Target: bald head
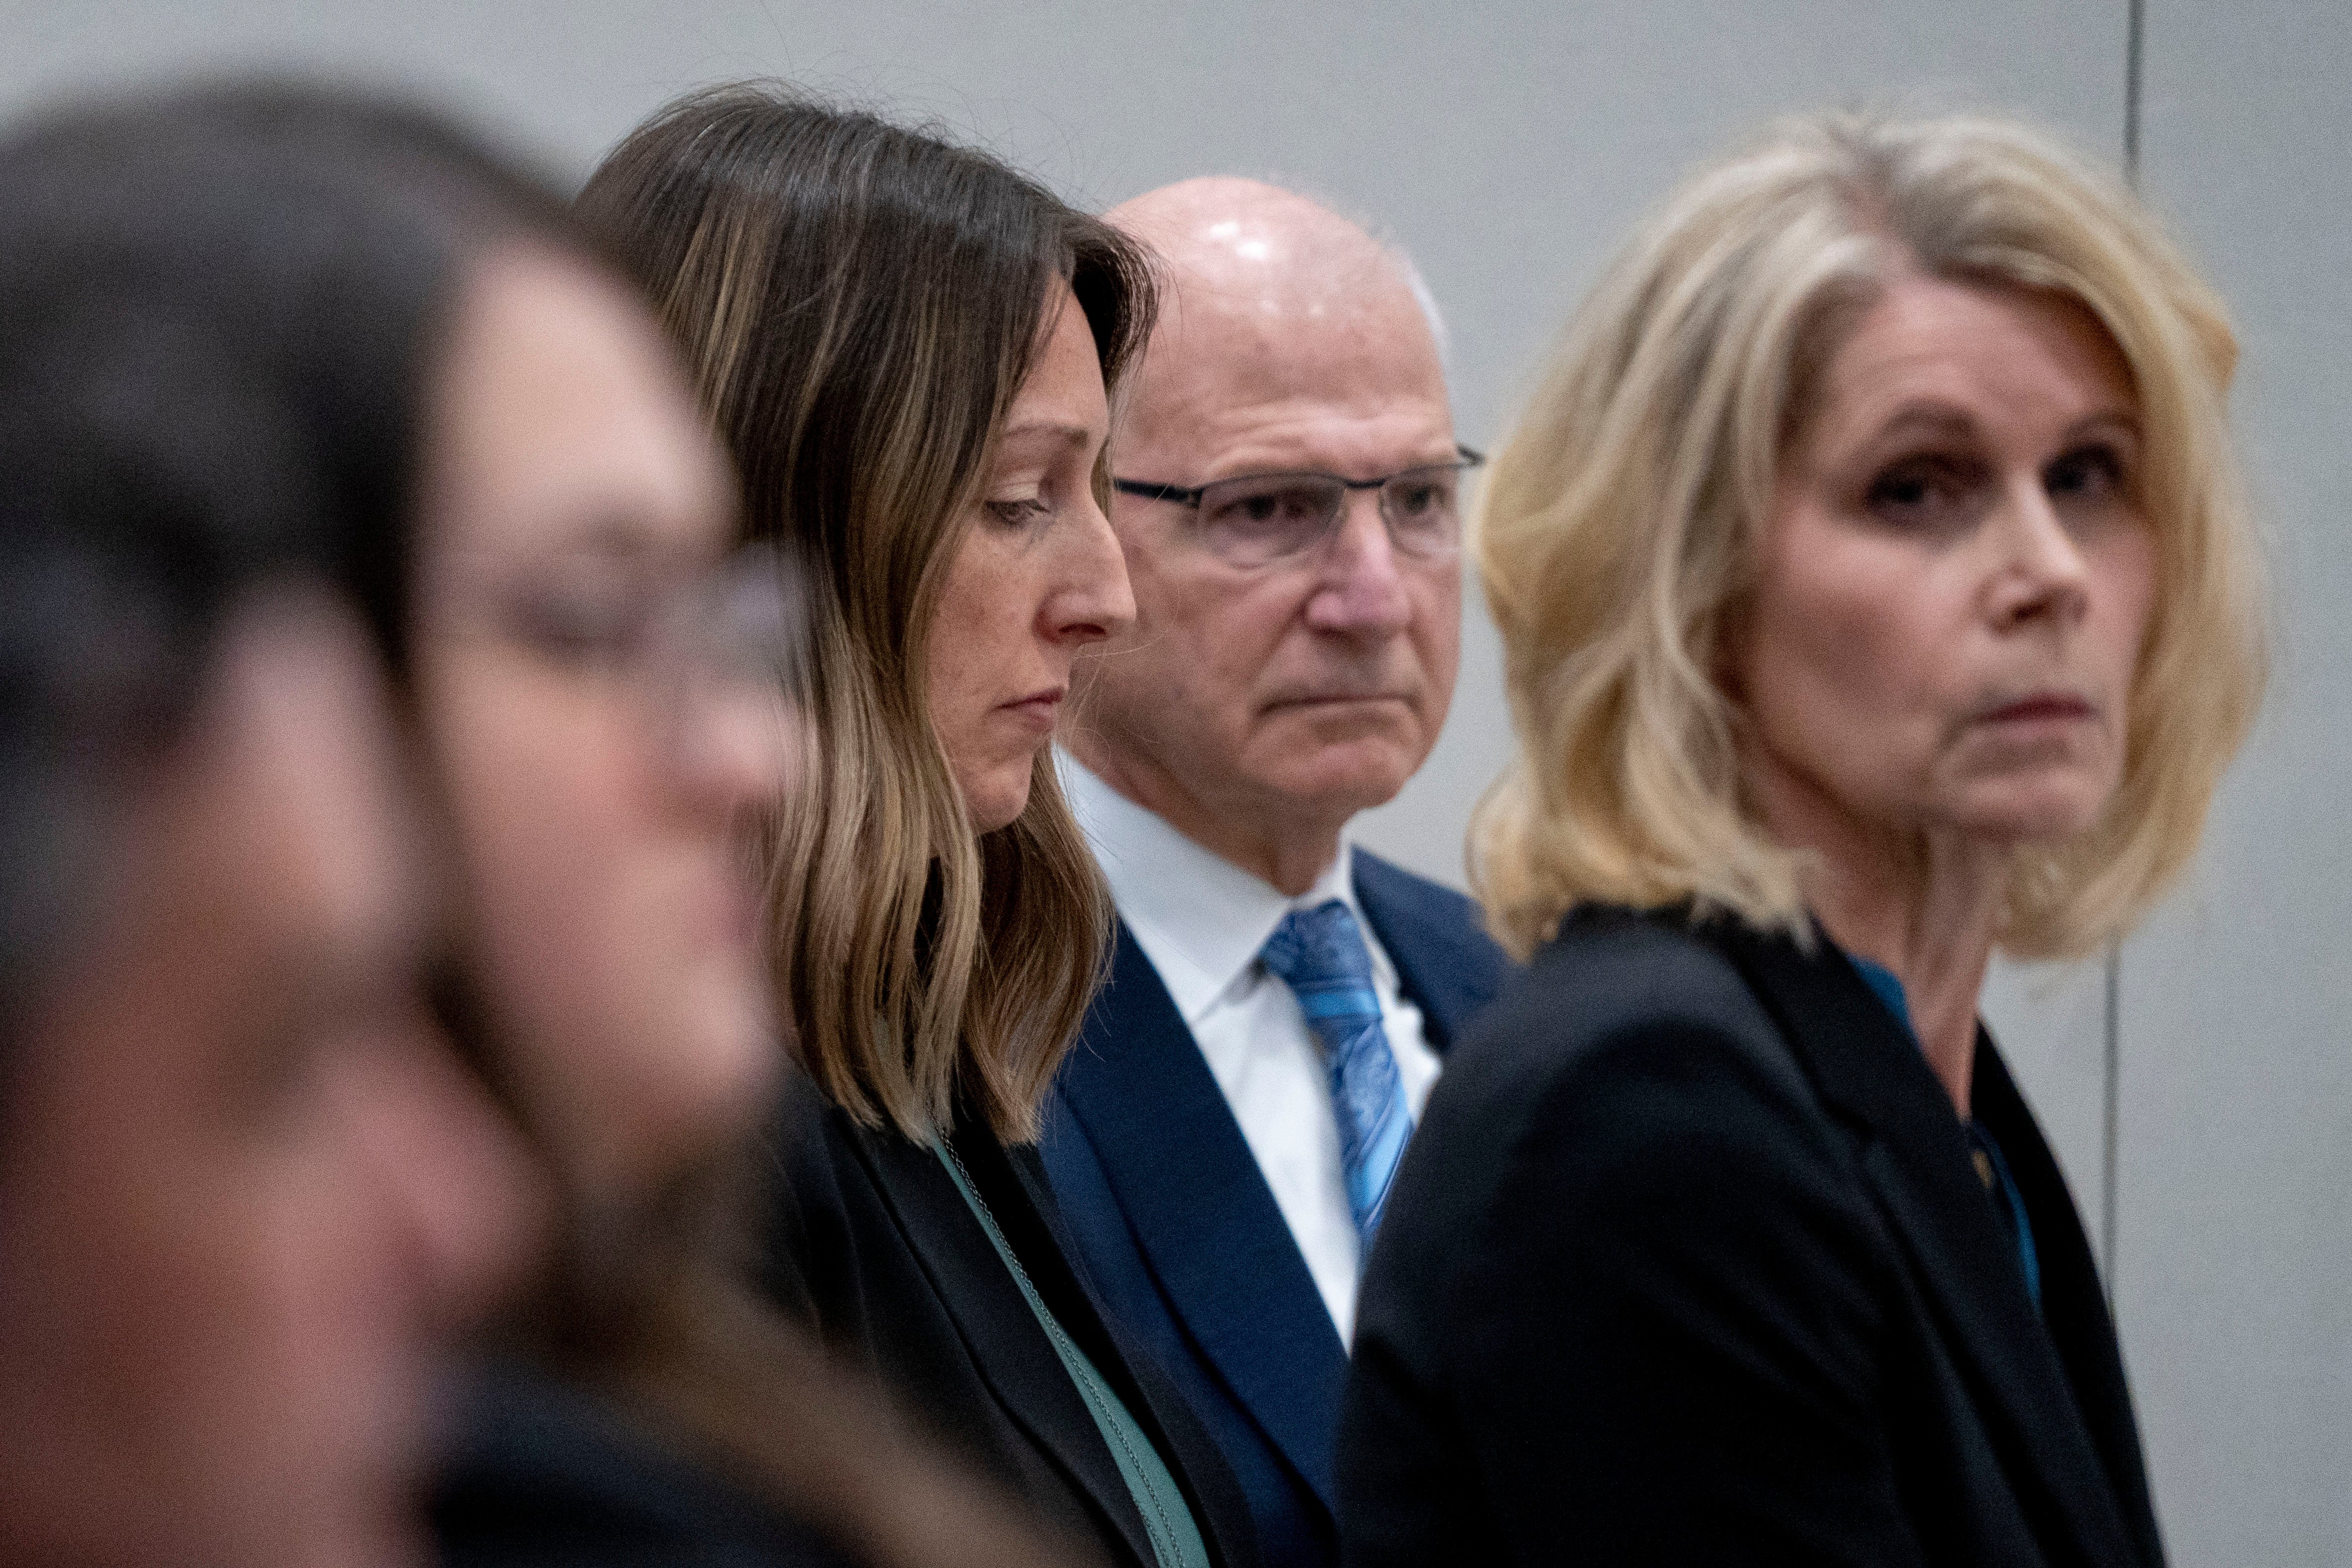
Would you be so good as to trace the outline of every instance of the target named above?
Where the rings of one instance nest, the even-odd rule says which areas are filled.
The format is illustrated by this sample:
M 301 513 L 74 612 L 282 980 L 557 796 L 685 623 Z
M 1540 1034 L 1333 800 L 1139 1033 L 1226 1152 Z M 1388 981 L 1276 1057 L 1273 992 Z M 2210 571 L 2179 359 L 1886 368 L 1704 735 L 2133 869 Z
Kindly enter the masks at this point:
M 1167 291 L 1160 321 L 1134 389 L 1128 421 L 1128 438 L 1156 445 L 1154 426 L 1182 412 L 1171 404 L 1242 389 L 1313 396 L 1341 387 L 1379 384 L 1444 402 L 1444 386 L 1431 313 L 1407 263 L 1359 225 L 1303 196 L 1253 179 L 1215 176 L 1187 180 L 1147 193 L 1112 210 L 1108 219 L 1151 247 L 1163 263 Z
M 1122 493 L 1113 511 L 1138 608 L 1133 636 L 1100 659 L 1083 724 L 1065 732 L 1070 750 L 1114 787 L 1221 856 L 1287 892 L 1301 892 L 1330 862 L 1348 817 L 1391 797 L 1422 763 L 1444 722 L 1455 672 L 1460 605 L 1458 560 L 1450 549 L 1397 548 L 1370 481 L 1454 462 L 1456 448 L 1435 335 L 1405 265 L 1360 226 L 1304 197 L 1251 180 L 1207 177 L 1164 187 L 1114 209 L 1110 220 L 1159 254 L 1167 288 L 1152 338 L 1126 391 L 1114 458 L 1119 479 L 1190 489 L 1223 480 L 1309 472 L 1352 481 L 1327 533 L 1268 561 L 1237 560 L 1204 542 L 1203 502 Z M 1313 487 L 1218 505 L 1298 515 L 1279 495 L 1329 493 Z
M 1180 297 L 1192 300 L 1199 310 L 1309 315 L 1381 303 L 1404 303 L 1426 315 L 1427 306 L 1402 257 L 1349 219 L 1304 196 L 1259 181 L 1212 175 L 1181 182 L 1137 196 L 1108 214 L 1110 221 L 1152 246 L 1164 260 Z

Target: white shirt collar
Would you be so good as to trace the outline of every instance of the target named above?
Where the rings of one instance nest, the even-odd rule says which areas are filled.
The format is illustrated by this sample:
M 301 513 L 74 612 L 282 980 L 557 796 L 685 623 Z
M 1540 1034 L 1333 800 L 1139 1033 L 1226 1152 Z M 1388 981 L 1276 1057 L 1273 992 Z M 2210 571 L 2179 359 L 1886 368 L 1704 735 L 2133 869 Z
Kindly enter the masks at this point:
M 1364 926 L 1376 975 L 1393 988 L 1395 979 L 1379 942 L 1372 939 L 1352 884 L 1352 845 L 1343 831 L 1338 853 L 1309 889 L 1294 899 L 1189 838 L 1157 815 L 1124 796 L 1068 754 L 1057 749 L 1056 757 L 1064 789 L 1109 885 L 1120 915 L 1135 931 L 1187 1024 L 1193 1025 L 1221 999 L 1255 981 L 1257 953 L 1286 914 L 1339 899 Z

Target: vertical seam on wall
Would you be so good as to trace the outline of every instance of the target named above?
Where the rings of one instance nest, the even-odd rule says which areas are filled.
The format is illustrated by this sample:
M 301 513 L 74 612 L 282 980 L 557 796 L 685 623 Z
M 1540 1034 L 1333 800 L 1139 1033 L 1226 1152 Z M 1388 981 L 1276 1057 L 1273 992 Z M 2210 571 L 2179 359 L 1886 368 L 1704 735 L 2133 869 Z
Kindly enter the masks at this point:
M 2126 179 L 2136 187 L 2138 184 L 2140 152 L 2144 39 L 2145 34 L 2145 0 L 2128 0 L 2126 63 L 2126 89 L 2123 159 Z
M 2103 1049 L 2103 1167 L 2101 1189 L 2101 1267 L 2110 1315 L 2116 1310 L 2117 1256 L 2121 1045 L 2120 1017 L 2122 946 L 2120 937 L 2109 946 L 2105 963 Z M 2139 184 L 2146 0 L 2127 0 L 2123 163 L 2126 180 L 2136 189 Z
M 2119 940 L 2109 947 L 2105 963 L 2103 1058 L 2103 1169 L 2100 1223 L 2102 1275 L 2110 1314 L 2115 1310 L 2119 1126 L 2120 1035 L 2119 1027 L 2121 947 Z

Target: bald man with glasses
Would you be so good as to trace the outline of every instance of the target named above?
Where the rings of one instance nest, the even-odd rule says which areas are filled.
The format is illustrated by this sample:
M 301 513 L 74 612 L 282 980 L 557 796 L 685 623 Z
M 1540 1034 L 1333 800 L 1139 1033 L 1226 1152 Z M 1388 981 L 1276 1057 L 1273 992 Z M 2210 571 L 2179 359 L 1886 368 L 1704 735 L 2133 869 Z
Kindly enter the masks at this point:
M 1165 259 L 1169 298 L 1131 389 L 1116 448 L 1115 515 L 1139 610 L 1135 630 L 1081 675 L 1062 768 L 1121 916 L 1114 963 L 1049 1106 L 1044 1158 L 1088 1271 L 1112 1313 L 1183 1388 L 1244 1483 L 1270 1565 L 1334 1563 L 1332 1448 L 1360 1271 L 1395 1168 L 1450 1041 L 1501 984 L 1505 964 L 1465 899 L 1350 844 L 1348 823 L 1393 796 L 1425 759 L 1444 723 L 1458 663 L 1462 484 L 1479 457 L 1456 444 L 1431 311 L 1408 265 L 1359 226 L 1300 196 L 1251 181 L 1209 178 L 1151 192 L 1110 215 Z

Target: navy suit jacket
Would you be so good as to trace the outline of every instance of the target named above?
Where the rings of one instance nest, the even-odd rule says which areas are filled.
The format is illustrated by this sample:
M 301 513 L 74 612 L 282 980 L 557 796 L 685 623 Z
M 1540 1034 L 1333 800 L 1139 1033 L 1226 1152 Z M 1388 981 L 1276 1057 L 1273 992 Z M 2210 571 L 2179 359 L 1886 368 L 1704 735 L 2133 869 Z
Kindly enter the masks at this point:
M 1123 921 L 1109 977 L 1097 995 L 1049 1103 L 1042 1152 L 1060 1207 L 1092 1283 L 1111 1316 L 1162 1366 L 1216 1441 L 1244 1489 L 1268 1568 L 1323 1568 L 1336 1562 L 1334 1441 L 1348 1368 L 1346 1350 L 1241 1130 L 1175 1004 Z M 1353 862 L 1357 900 L 1398 973 L 1402 993 L 1422 1009 L 1429 1044 L 1440 1054 L 1505 982 L 1508 961 L 1483 932 L 1467 899 L 1356 848 Z

